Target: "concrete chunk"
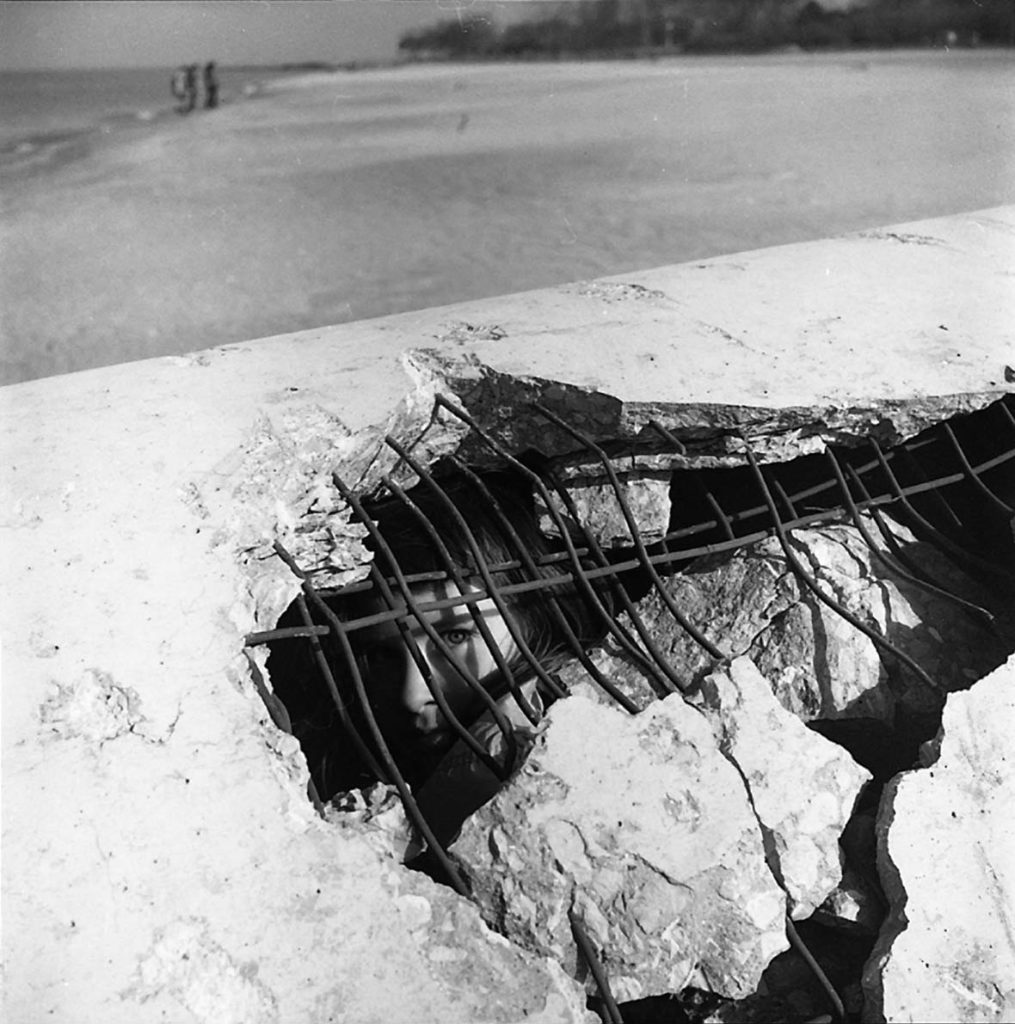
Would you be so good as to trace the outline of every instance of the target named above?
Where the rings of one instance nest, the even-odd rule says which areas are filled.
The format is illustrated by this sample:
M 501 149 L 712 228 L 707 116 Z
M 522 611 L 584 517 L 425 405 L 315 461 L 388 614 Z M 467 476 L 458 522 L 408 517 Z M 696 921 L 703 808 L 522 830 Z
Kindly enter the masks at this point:
M 939 708 L 942 697 L 806 588 L 793 574 L 775 537 L 728 555 L 702 558 L 685 572 L 666 581 L 667 590 L 688 618 L 732 657 L 747 654 L 770 683 L 783 706 L 805 720 L 865 717 L 891 722 L 898 706 L 919 713 Z M 875 555 L 852 524 L 838 523 L 792 531 L 793 552 L 827 594 L 917 662 L 943 691 L 965 687 L 1003 661 L 1005 647 L 967 614 L 894 575 Z M 691 683 L 700 681 L 711 668 L 713 659 L 683 630 L 657 596 L 649 596 L 638 609 L 671 665 Z M 911 556 L 957 593 L 986 602 L 981 589 L 930 546 L 917 541 L 906 528 L 892 523 L 892 531 Z M 875 525 L 867 523 L 884 551 Z
M 736 765 L 742 775 L 762 829 L 771 866 L 790 897 L 791 915 L 798 920 L 808 917 L 842 881 L 839 840 L 859 794 L 871 776 L 841 748 L 811 731 L 777 702 L 766 680 L 748 658 L 737 658 L 725 670 L 709 673 L 701 687 L 701 702 L 724 754 Z
M 766 866 L 762 839 L 738 772 L 719 752 L 706 719 L 677 696 L 656 703 L 636 717 L 576 695 L 555 705 L 528 761 L 507 787 L 468 821 L 454 847 L 486 920 L 508 938 L 564 962 L 568 970 L 581 977 L 567 912 L 577 911 L 603 961 L 618 1000 L 679 991 L 690 983 L 738 998 L 752 992 L 770 959 L 785 948 L 785 897 Z
M 948 697 L 939 738 L 940 757 L 927 768 L 899 775 L 884 791 L 878 824 L 878 865 L 891 911 L 863 975 L 871 1019 L 898 1022 L 1003 1022 L 1015 1019 L 1015 793 L 1015 659 L 1010 661 L 968 691 Z
M 633 538 L 614 489 L 609 482 L 589 478 L 565 479 L 564 483 L 577 511 L 579 521 L 604 548 L 633 545 Z M 645 543 L 653 543 L 665 536 L 670 518 L 670 501 L 671 473 L 639 471 L 619 474 L 622 495 Z M 537 500 L 540 529 L 549 536 L 560 536 L 556 520 L 541 500 Z M 556 494 L 551 496 L 555 514 L 569 520 L 572 516 Z

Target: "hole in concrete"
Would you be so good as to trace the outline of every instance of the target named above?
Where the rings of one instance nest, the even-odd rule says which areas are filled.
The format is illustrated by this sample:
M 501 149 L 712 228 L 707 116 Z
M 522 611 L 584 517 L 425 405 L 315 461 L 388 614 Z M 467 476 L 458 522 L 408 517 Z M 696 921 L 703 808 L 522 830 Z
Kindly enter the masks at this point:
M 349 648 L 369 698 L 369 710 L 357 700 L 354 676 L 341 651 L 286 639 L 272 642 L 268 666 L 276 693 L 286 706 L 295 734 L 304 750 L 318 794 L 324 801 L 341 792 L 370 785 L 383 776 L 382 753 L 366 719 L 370 710 L 394 764 L 412 789 L 420 788 L 457 739 L 494 703 L 508 701 L 517 692 L 516 708 L 534 724 L 562 693 L 551 675 L 571 654 L 570 642 L 590 647 L 606 632 L 602 612 L 581 599 L 567 573 L 563 542 L 540 532 L 527 482 L 512 472 L 462 474 L 437 468 L 434 477 L 440 495 L 424 482 L 403 493 L 363 501 L 363 510 L 377 532 L 366 541 L 378 568 L 371 581 L 319 595 L 330 612 L 348 629 Z M 319 652 L 328 659 L 339 696 L 363 745 L 348 742 L 340 712 L 318 662 Z M 298 628 L 305 623 L 299 600 L 282 615 L 278 628 Z M 462 595 L 482 598 L 486 572 L 498 598 L 467 601 Z M 606 613 L 613 608 L 608 586 L 594 586 Z M 327 628 L 328 617 L 321 607 L 311 610 L 312 619 Z M 399 575 L 420 615 L 416 619 L 401 590 Z M 460 515 L 468 525 L 470 536 L 464 535 L 457 520 Z M 534 572 L 520 561 L 522 552 L 531 560 Z M 550 610 L 549 594 L 563 622 Z M 422 524 L 421 513 L 433 529 Z
M 279 621 L 279 628 L 317 630 L 310 638 L 270 639 L 269 675 L 304 750 L 321 800 L 383 780 L 397 786 L 411 818 L 427 835 L 429 853 L 416 864 L 466 892 L 444 849 L 465 817 L 495 793 L 524 755 L 548 706 L 567 693 L 565 662 L 573 662 L 628 712 L 674 692 L 692 693 L 721 657 L 747 653 L 767 676 L 795 679 L 776 696 L 817 732 L 845 748 L 874 775 L 841 839 L 845 860 L 871 880 L 874 901 L 878 897 L 872 833 L 880 790 L 891 776 L 914 765 L 921 744 L 935 735 L 945 694 L 970 686 L 1015 649 L 1008 613 L 1015 575 L 1011 505 L 1015 505 L 1015 418 L 1007 401 L 940 425 L 893 449 L 871 442 L 762 467 L 748 450 L 747 465 L 683 469 L 712 443 L 647 425 L 637 454 L 663 465 L 668 513 L 661 531 L 650 533 L 635 513 L 636 474 L 630 444 L 594 444 L 575 432 L 572 452 L 550 459 L 532 451 L 516 460 L 489 439 L 504 468 L 480 474 L 452 460 L 427 469 L 400 453 L 423 481 L 407 493 L 388 480 L 385 493 L 360 500 L 338 483 L 371 535 L 375 561 L 370 580 L 335 592 L 307 590 Z M 859 973 L 877 933 L 841 934 L 819 914 L 798 926 L 800 937 L 845 999 L 847 1016 L 860 1013 Z M 773 961 L 754 1000 L 741 1001 L 752 1019 L 804 1020 L 824 1012 L 822 986 L 799 980 L 804 955 L 794 948 Z M 629 1021 L 700 1020 L 718 1011 L 709 994 L 686 990 L 617 1006 Z M 843 638 L 854 634 L 867 638 L 868 691 L 842 689 Z M 643 681 L 633 688 L 618 684 L 613 667 L 632 667 Z M 606 1020 L 617 1018 L 606 992 L 590 1001 Z M 612 662 L 591 657 L 596 645 L 609 652 Z M 881 603 L 857 598 L 864 588 Z M 792 666 L 784 650 L 807 664 Z

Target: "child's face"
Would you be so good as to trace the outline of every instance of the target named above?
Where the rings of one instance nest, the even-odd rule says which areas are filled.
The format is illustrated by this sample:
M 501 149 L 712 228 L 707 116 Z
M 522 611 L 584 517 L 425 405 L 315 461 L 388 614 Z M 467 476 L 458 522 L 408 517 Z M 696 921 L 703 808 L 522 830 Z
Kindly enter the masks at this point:
M 398 733 L 409 743 L 436 750 L 447 745 L 455 735 L 436 702 L 395 623 L 390 621 L 367 631 L 364 647 L 369 667 L 367 683 L 373 704 L 383 719 L 393 722 Z M 458 664 L 487 688 L 500 678 L 496 662 L 466 605 L 424 613 L 427 621 L 440 636 Z M 449 661 L 416 621 L 410 618 L 409 629 L 432 674 L 433 686 L 438 688 L 453 713 L 467 726 L 484 705 L 468 684 L 458 676 Z M 473 605 L 481 616 L 499 650 L 509 662 L 518 651 L 504 619 L 490 598 Z M 459 595 L 459 589 L 450 581 L 413 587 L 414 599 L 421 604 Z

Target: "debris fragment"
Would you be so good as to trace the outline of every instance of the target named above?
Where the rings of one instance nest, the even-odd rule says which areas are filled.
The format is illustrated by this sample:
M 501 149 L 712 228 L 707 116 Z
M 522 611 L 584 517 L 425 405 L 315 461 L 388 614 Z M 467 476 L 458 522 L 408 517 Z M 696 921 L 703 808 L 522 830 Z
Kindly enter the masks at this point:
M 711 637 L 721 638 L 731 656 L 747 654 L 772 686 L 782 705 L 804 720 L 865 717 L 891 723 L 899 706 L 914 713 L 931 713 L 940 707 L 941 697 L 801 585 L 787 565 L 776 538 L 769 538 L 729 555 L 703 557 L 682 574 L 666 579 L 666 589 L 690 620 Z M 962 689 L 1000 663 L 1007 652 L 1004 644 L 973 618 L 926 591 L 898 581 L 850 524 L 833 524 L 792 531 L 792 549 L 828 594 L 916 660 L 944 690 Z M 712 667 L 712 659 L 674 620 L 658 596 L 648 596 L 637 609 L 668 660 L 691 683 L 699 682 Z M 889 527 L 908 555 L 951 591 L 983 601 L 982 589 L 927 543 L 920 543 L 906 528 L 894 523 Z
M 752 993 L 769 961 L 785 947 L 785 896 L 767 868 L 760 832 L 738 771 L 720 754 L 705 717 L 676 694 L 634 716 L 576 695 L 557 704 L 549 711 L 548 724 L 522 769 L 502 791 L 466 823 L 451 852 L 460 863 L 486 921 L 510 939 L 560 961 L 572 973 L 579 969 L 568 917 L 572 910 L 583 924 L 602 961 L 617 1001 L 679 991 L 690 984 L 736 997 Z
M 722 752 L 740 770 L 765 838 L 769 864 L 789 895 L 791 916 L 799 920 L 808 917 L 842 881 L 839 838 L 870 773 L 857 765 L 846 751 L 813 732 L 777 702 L 767 681 L 748 658 L 740 657 L 723 670 L 711 672 L 701 683 L 700 704 L 711 722 Z
M 1015 660 L 1010 660 L 967 692 L 948 695 L 938 739 L 928 746 L 925 768 L 901 774 L 885 788 L 877 827 L 879 871 L 890 906 L 889 915 L 863 976 L 872 1020 L 1001 1022 L 1015 1019 L 1015 787 Z
M 80 738 L 92 743 L 99 744 L 131 732 L 146 720 L 140 711 L 140 697 L 134 689 L 117 685 L 110 675 L 97 669 L 88 669 L 71 685 L 56 683 L 56 691 L 40 706 L 39 713 L 45 734 L 62 739 Z

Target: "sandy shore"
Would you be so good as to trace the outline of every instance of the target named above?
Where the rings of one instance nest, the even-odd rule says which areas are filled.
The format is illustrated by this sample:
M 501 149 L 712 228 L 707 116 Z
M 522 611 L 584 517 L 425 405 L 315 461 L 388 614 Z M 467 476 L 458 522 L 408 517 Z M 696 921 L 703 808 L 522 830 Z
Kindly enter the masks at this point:
M 472 298 L 933 216 L 1015 202 L 1015 90 L 1010 89 L 1011 56 L 987 52 L 681 59 L 668 62 L 415 67 L 280 80 L 262 97 L 112 137 L 75 159 L 8 182 L 1 249 L 2 383 Z

